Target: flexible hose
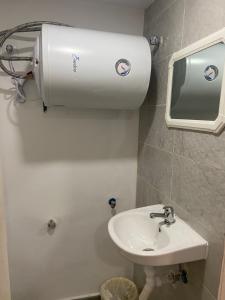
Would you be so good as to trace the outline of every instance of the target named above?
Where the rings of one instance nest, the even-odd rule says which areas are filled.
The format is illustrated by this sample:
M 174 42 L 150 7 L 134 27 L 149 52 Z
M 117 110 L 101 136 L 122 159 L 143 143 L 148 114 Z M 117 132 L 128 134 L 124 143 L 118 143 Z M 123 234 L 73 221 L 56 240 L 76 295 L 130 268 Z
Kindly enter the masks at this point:
M 47 24 L 72 27 L 71 26 L 60 22 L 50 21 L 33 21 L 35 22 L 30 22 L 19 25 L 11 29 L 2 31 L 0 33 L 0 50 L 2 50 L 2 48 L 6 40 L 12 35 L 17 32 L 23 32 L 40 31 L 43 24 Z M 0 55 L 0 68 L 6 73 L 10 76 L 14 77 L 15 78 L 19 78 L 23 79 L 27 77 L 27 74 L 21 74 L 14 71 L 10 70 L 3 64 L 3 60 L 12 61 L 32 61 L 34 57 L 27 57 L 20 56 L 22 57 L 15 56 L 7 57 L 9 56 Z
M 32 61 L 33 59 L 33 57 L 28 57 L 22 56 L 24 57 L 18 56 L 8 57 L 0 55 L 0 60 L 13 61 Z
M 37 28 L 33 27 L 31 28 L 21 29 L 17 31 L 19 32 L 23 32 L 36 31 L 40 31 L 41 30 L 41 26 L 37 26 Z M 1 36 L 7 33 L 9 30 L 2 30 L 4 31 L 0 31 L 0 36 Z

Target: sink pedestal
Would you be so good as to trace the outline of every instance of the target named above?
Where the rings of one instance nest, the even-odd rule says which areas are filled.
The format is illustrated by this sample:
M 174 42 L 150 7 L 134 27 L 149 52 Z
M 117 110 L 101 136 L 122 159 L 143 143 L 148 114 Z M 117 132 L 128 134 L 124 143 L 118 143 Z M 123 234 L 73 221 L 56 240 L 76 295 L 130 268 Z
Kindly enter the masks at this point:
M 150 295 L 155 287 L 156 285 L 156 275 L 155 268 L 150 266 L 146 266 L 145 265 L 144 270 L 146 277 L 146 282 L 144 287 L 139 297 L 139 300 L 148 300 Z

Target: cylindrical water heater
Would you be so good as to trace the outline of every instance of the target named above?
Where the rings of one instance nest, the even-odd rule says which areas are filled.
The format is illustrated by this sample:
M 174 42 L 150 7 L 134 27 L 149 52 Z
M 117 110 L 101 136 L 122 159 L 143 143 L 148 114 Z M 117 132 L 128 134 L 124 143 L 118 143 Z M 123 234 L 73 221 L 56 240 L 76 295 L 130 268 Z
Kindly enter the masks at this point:
M 136 36 L 104 32 L 81 29 L 63 26 L 48 25 L 44 24 L 42 28 L 42 32 L 37 41 L 34 53 L 35 57 L 35 64 L 34 69 L 35 77 L 44 105 L 49 106 L 62 106 L 78 108 L 126 109 L 137 109 L 143 102 L 147 92 L 149 84 L 151 68 L 151 53 L 149 44 L 146 38 L 140 36 Z

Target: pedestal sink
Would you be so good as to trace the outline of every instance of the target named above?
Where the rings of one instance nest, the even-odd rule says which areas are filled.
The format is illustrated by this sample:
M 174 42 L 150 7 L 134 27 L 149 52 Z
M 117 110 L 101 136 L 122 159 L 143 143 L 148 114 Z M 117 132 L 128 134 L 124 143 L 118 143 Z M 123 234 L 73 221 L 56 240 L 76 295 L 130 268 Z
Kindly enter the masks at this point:
M 130 210 L 117 214 L 109 221 L 108 228 L 109 234 L 112 240 L 115 244 L 126 257 L 133 262 L 138 264 L 154 266 L 162 266 L 182 263 L 200 260 L 207 258 L 208 243 L 186 223 L 177 216 L 175 216 L 176 222 L 170 226 L 164 225 L 161 228 L 161 232 L 159 232 L 159 222 L 163 220 L 159 218 L 150 219 L 149 214 L 152 212 L 163 212 L 163 205 L 159 204 Z
M 139 300 L 148 300 L 151 293 L 156 285 L 156 282 L 160 282 L 160 278 L 156 276 L 155 267 L 177 264 L 206 259 L 208 250 L 208 243 L 184 221 L 175 215 L 175 222 L 169 226 L 165 225 L 159 227 L 159 223 L 164 219 L 158 218 L 150 218 L 150 213 L 163 213 L 163 205 L 155 205 L 129 210 L 118 214 L 111 218 L 108 225 L 109 234 L 112 240 L 124 256 L 131 261 L 145 266 L 146 282 L 144 287 L 139 297 Z

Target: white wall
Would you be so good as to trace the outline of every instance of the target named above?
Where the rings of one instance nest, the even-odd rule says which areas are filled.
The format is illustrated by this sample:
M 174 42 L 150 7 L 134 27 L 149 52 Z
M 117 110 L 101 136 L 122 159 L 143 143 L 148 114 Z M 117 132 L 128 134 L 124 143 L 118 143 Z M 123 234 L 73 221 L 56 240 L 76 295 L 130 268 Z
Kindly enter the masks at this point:
M 10 292 L 9 279 L 8 260 L 8 256 L 6 242 L 6 235 L 5 220 L 5 216 L 4 212 L 2 208 L 3 208 L 3 187 L 2 183 L 3 183 L 1 171 L 2 167 L 0 170 L 0 299 L 9 300 L 10 300 Z M 1 159 L 0 162 L 1 164 Z
M 13 300 L 55 300 L 97 292 L 101 282 L 114 275 L 131 275 L 132 266 L 120 256 L 108 237 L 107 226 L 111 213 L 106 200 L 112 196 L 118 197 L 118 212 L 135 206 L 137 154 L 138 112 L 88 111 L 73 111 L 52 109 L 45 115 L 41 110 L 40 101 L 29 101 L 24 105 L 15 105 L 12 99 L 14 94 L 9 78 L 2 73 L 0 80 L 0 145 L 5 193 L 5 207 L 7 227 L 11 290 Z M 142 34 L 143 26 L 143 11 L 139 9 L 121 7 L 110 4 L 102 4 L 98 1 L 88 1 L 23 0 L 19 1 L 1 1 L 1 15 L 0 30 L 31 20 L 45 19 L 61 21 L 80 27 L 133 34 Z M 49 235 L 46 231 L 46 224 L 50 217 L 57 218 L 58 224 L 55 234 Z M 22 44 L 21 39 L 16 39 L 16 44 Z M 32 39 L 28 43 L 32 45 Z

